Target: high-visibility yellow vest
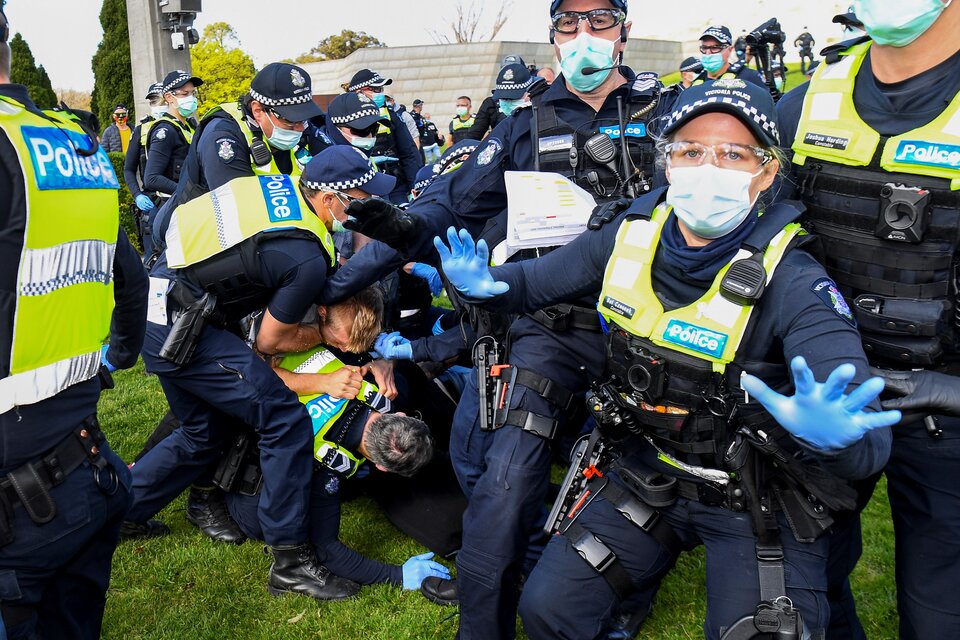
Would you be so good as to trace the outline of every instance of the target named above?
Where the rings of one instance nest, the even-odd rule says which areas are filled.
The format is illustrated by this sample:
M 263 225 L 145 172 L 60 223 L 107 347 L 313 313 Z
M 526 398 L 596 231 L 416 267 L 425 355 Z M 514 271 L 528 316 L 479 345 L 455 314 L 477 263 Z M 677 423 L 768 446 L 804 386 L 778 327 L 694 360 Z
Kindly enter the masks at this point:
M 246 118 L 237 102 L 225 103 L 211 109 L 211 112 L 218 108 L 224 111 L 232 117 L 239 125 L 240 130 L 245 137 L 248 145 L 252 145 L 254 138 L 253 134 L 247 123 Z M 253 164 L 252 156 L 250 159 L 251 167 L 255 174 L 260 175 L 274 175 L 282 173 L 278 167 L 275 159 L 271 152 L 271 159 L 269 164 L 259 166 Z M 295 153 L 296 148 L 289 151 L 292 169 L 289 175 L 298 176 L 302 173 L 303 166 L 298 160 Z M 210 112 L 203 115 L 205 119 Z
M 821 64 L 813 75 L 804 100 L 802 113 L 793 145 L 795 163 L 803 165 L 809 157 L 849 166 L 868 166 L 876 153 L 882 137 L 858 115 L 853 99 L 855 78 L 872 43 L 868 41 L 853 46 L 842 53 L 840 61 L 832 64 Z M 880 165 L 885 171 L 950 179 L 950 190 L 960 190 L 960 94 L 957 94 L 941 114 L 926 125 L 888 139 L 881 150 Z
M 690 305 L 666 312 L 653 290 L 651 270 L 663 227 L 673 209 L 665 203 L 655 208 L 650 219 L 627 220 L 620 227 L 614 248 L 605 271 L 598 309 L 603 317 L 633 335 L 647 339 L 659 346 L 711 362 L 715 371 L 721 374 L 733 359 L 747 329 L 754 305 L 738 305 L 720 293 L 721 281 L 732 263 L 752 255 L 745 249 L 741 249 L 731 262 L 720 270 L 709 289 L 697 300 Z M 771 240 L 763 256 L 763 263 L 769 281 L 792 241 L 802 230 L 797 223 L 788 225 Z
M 339 419 L 344 415 L 351 401 L 333 397 L 327 394 L 311 394 L 298 397 L 305 406 L 312 420 L 314 436 L 314 458 L 326 467 L 347 477 L 352 476 L 365 459 L 359 453 L 350 451 L 343 446 L 338 438 L 332 438 L 331 433 Z M 318 373 L 327 374 L 336 372 L 345 366 L 334 354 L 321 345 L 311 350 L 288 355 L 281 360 L 280 367 L 296 373 Z M 377 386 L 364 380 L 361 385 L 357 400 L 377 410 L 381 410 L 389 406 L 389 401 L 380 394 Z
M 166 235 L 166 254 L 169 266 L 175 269 L 197 264 L 229 249 L 261 233 L 298 230 L 315 237 L 325 251 L 332 267 L 336 265 L 335 250 L 331 234 L 320 220 L 308 207 L 291 178 L 285 174 L 237 178 L 207 193 L 181 205 L 173 211 Z
M 0 97 L 0 128 L 14 148 L 21 172 L 13 177 L 14 198 L 7 232 L 16 232 L 20 253 L 16 286 L 16 301 L 13 317 L 3 319 L 0 330 L 12 338 L 8 371 L 0 371 L 0 414 L 16 406 L 40 402 L 73 385 L 96 376 L 100 362 L 100 348 L 108 336 L 114 303 L 113 263 L 119 228 L 118 182 L 111 162 L 103 148 L 89 156 L 81 156 L 76 150 L 90 149 L 93 143 L 67 114 L 50 111 L 45 119 L 12 99 Z
M 175 118 L 171 116 L 162 116 L 141 124 L 140 139 L 141 146 L 145 154 L 148 154 L 148 147 L 149 137 L 153 127 L 161 122 L 172 124 L 183 136 L 188 146 L 192 141 L 194 131 L 189 125 L 185 125 Z
M 474 114 L 470 114 L 470 116 L 465 122 L 458 117 L 456 117 L 451 121 L 451 125 L 454 132 L 464 129 L 469 129 L 474 125 L 476 116 Z

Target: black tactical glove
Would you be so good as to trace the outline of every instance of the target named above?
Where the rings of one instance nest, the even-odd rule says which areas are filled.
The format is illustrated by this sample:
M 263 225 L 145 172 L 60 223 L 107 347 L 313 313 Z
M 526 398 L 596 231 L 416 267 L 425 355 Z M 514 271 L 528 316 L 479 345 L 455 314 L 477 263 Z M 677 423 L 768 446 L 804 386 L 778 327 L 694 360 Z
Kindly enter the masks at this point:
M 417 236 L 417 225 L 415 219 L 388 201 L 378 198 L 371 198 L 364 200 L 353 200 L 346 209 L 346 214 L 351 217 L 344 223 L 344 227 L 380 241 L 401 252 L 407 249 L 410 238 Z
M 884 379 L 885 390 L 903 396 L 882 401 L 882 407 L 886 410 L 898 409 L 903 411 L 920 410 L 932 413 L 960 416 L 960 378 L 942 373 L 924 370 L 916 371 L 894 371 L 871 368 L 871 373 Z
M 588 222 L 587 227 L 590 230 L 598 230 L 605 224 L 610 222 L 629 207 L 633 201 L 626 198 L 622 198 L 599 205 L 595 207 Z

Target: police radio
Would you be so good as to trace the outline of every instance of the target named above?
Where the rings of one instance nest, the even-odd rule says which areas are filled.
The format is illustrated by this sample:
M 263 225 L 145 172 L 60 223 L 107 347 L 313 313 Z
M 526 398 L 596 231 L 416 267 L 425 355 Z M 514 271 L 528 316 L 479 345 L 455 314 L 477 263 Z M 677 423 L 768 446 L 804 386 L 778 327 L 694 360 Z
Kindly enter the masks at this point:
M 920 243 L 929 224 L 930 213 L 929 206 L 931 191 L 917 187 L 908 187 L 901 184 L 885 183 L 880 190 L 880 213 L 875 233 L 880 239 L 914 243 Z

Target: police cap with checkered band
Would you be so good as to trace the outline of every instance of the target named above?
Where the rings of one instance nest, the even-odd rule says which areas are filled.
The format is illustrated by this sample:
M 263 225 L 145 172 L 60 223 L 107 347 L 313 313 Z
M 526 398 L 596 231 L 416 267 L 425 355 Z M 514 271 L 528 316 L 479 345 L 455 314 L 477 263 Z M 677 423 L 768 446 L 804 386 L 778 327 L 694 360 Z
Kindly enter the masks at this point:
M 339 95 L 333 99 L 327 107 L 327 117 L 335 126 L 345 126 L 360 130 L 366 129 L 383 118 L 378 107 L 364 95 L 350 92 Z
M 670 115 L 664 117 L 663 135 L 670 135 L 692 119 L 709 112 L 722 112 L 731 114 L 741 120 L 750 130 L 762 146 L 774 146 L 779 144 L 779 133 L 774 102 L 768 89 L 740 79 L 722 79 L 693 86 L 680 94 Z
M 521 64 L 510 64 L 501 68 L 498 74 L 492 97 L 495 100 L 514 100 L 522 98 L 527 91 L 534 82 L 537 77 L 532 75 L 527 67 Z
M 168 73 L 161 82 L 163 93 L 168 93 L 180 88 L 189 82 L 193 84 L 195 88 L 200 86 L 204 83 L 202 79 L 182 70 L 176 70 Z
M 325 149 L 313 157 L 303 170 L 300 181 L 307 188 L 323 191 L 346 191 L 353 188 L 361 189 L 368 194 L 381 197 L 389 195 L 395 187 L 396 178 L 387 174 L 379 172 L 363 152 L 353 146 L 343 145 L 335 145 Z
M 304 69 L 289 63 L 275 62 L 265 66 L 252 80 L 249 94 L 251 98 L 288 121 L 299 122 L 323 115 L 323 111 L 313 100 L 312 88 L 310 76 Z

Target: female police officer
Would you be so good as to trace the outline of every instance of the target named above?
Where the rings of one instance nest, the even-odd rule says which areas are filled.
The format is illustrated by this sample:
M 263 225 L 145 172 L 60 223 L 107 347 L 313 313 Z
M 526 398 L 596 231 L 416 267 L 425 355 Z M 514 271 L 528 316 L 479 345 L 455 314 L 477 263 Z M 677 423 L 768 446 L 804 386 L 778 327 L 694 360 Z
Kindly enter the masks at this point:
M 707 638 L 750 637 L 775 625 L 800 637 L 815 636 L 827 623 L 824 531 L 829 525 L 829 510 L 852 507 L 846 480 L 874 473 L 885 462 L 897 412 L 868 413 L 883 383 L 867 379 L 867 365 L 849 311 L 819 264 L 799 248 L 798 210 L 784 203 L 759 214 L 758 199 L 773 183 L 780 164 L 773 150 L 778 138 L 773 102 L 765 89 L 739 79 L 725 79 L 684 91 L 666 122 L 660 144 L 670 186 L 636 200 L 620 218 L 539 259 L 487 269 L 487 249 L 464 232 L 447 231 L 451 249 L 435 240 L 447 276 L 464 295 L 495 308 L 523 311 L 596 292 L 608 335 L 608 360 L 613 377 L 597 386 L 590 404 L 604 434 L 623 440 L 622 456 L 585 485 L 526 584 L 519 609 L 530 638 L 593 638 L 603 633 L 621 600 L 634 590 L 647 588 L 670 568 L 678 552 L 704 544 L 707 558 Z M 794 386 L 796 395 L 783 397 L 753 377 L 757 373 L 782 392 Z M 864 383 L 844 395 L 849 383 Z

